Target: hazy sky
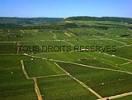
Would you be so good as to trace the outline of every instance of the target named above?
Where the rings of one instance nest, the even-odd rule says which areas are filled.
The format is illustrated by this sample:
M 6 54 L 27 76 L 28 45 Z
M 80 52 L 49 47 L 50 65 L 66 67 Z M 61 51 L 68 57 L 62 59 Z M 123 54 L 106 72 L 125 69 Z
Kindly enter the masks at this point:
M 19 17 L 60 17 L 77 16 L 113 16 L 128 17 L 132 17 L 132 0 L 0 0 L 0 16 L 4 16 Z

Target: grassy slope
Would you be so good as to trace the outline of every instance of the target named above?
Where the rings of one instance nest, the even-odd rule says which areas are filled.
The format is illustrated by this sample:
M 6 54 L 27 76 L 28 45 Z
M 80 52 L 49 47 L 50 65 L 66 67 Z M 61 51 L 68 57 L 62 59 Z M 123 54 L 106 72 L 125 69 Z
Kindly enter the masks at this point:
M 81 100 L 79 99 L 84 100 L 95 100 L 96 98 L 95 96 L 85 89 L 79 84 L 77 83 L 73 80 L 67 76 L 65 76 L 61 77 L 47 78 L 39 79 L 39 83 L 41 91 L 44 96 L 44 99 L 49 100 Z
M 32 59 L 24 61 L 25 67 L 25 68 L 27 71 L 30 77 L 45 76 L 52 75 L 63 74 L 63 72 L 59 69 L 58 68 L 53 62 L 45 61 L 47 60 L 35 59 Z
M 0 87 L 0 99 L 3 100 L 15 100 L 19 99 L 24 100 L 36 100 L 36 95 L 34 91 L 33 82 L 34 81 L 28 80 L 26 79 L 21 69 L 21 65 L 19 61 L 21 57 L 22 58 L 24 57 L 14 56 L 1 56 L 0 59 L 0 84 L 1 82 Z
M 72 64 L 60 63 L 58 64 L 65 69 L 74 76 L 85 83 L 86 84 L 95 90 L 95 91 L 103 96 L 110 96 L 123 93 L 126 92 L 127 92 L 131 91 L 132 87 L 131 82 L 132 84 L 132 76 L 124 73 L 114 72 L 113 71 L 99 70 L 95 69 L 87 68 L 80 66 Z

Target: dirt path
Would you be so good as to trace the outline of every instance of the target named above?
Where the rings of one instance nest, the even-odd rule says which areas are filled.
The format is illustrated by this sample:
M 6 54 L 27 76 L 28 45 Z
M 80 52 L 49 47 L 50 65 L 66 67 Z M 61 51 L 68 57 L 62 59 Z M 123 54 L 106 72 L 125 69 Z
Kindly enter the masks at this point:
M 0 41 L 0 43 L 17 43 L 17 41 Z
M 132 75 L 132 72 L 125 71 L 121 70 L 118 70 L 107 68 L 98 67 L 86 65 L 78 63 L 71 62 L 67 61 L 63 61 L 50 59 L 48 60 L 52 61 L 66 63 L 68 63 L 81 66 L 94 69 L 102 70 L 106 70 L 111 71 L 124 73 Z
M 117 70 L 108 68 L 104 68 L 100 67 L 90 66 L 82 64 L 74 63 L 70 63 L 73 64 L 79 65 L 84 67 L 96 69 L 105 70 L 111 71 L 124 73 L 132 75 L 132 72 L 125 71 L 121 70 Z
M 19 54 L 20 48 L 20 43 L 18 42 L 16 43 L 17 49 L 17 54 Z
M 98 67 L 86 65 L 72 62 L 69 62 L 57 60 L 50 60 L 52 61 L 66 63 L 68 63 L 81 66 L 88 68 L 96 69 L 101 70 L 106 70 L 111 71 L 124 73 L 132 75 L 132 72 L 124 71 L 122 70 L 118 70 L 107 68 Z
M 70 33 L 66 32 L 63 33 L 68 37 L 72 37 Z
M 32 79 L 30 78 L 29 77 L 25 69 L 23 60 L 20 60 L 22 68 L 22 70 L 26 78 L 27 79 Z
M 40 92 L 40 90 L 37 83 L 37 79 L 35 78 L 33 78 L 34 84 L 34 88 L 38 98 L 38 100 L 43 100 L 42 96 Z
M 73 44 L 69 41 L 64 41 L 65 43 L 71 45 L 69 46 L 74 46 L 74 44 Z
M 58 67 L 59 68 L 70 77 L 75 81 L 81 85 L 83 87 L 92 93 L 96 96 L 101 99 L 103 97 L 101 96 L 96 92 L 85 84 L 73 76 L 64 69 L 61 67 L 56 63 L 55 63 Z
M 78 63 L 68 61 L 64 61 L 58 60 L 50 59 L 39 57 L 34 56 L 26 54 L 26 56 L 33 57 L 33 58 L 37 58 L 45 60 L 54 61 L 52 62 L 57 62 L 68 63 L 77 65 L 89 68 L 101 70 L 105 70 L 117 72 L 124 73 L 131 75 L 132 75 L 132 72 L 130 72 L 122 70 L 117 70 L 109 68 L 105 68 L 93 66 L 86 65 Z
M 57 77 L 62 76 L 66 76 L 66 74 L 60 74 L 56 75 L 52 75 L 44 76 L 32 77 L 35 78 L 46 78 Z
M 125 47 L 132 46 L 132 44 L 128 44 L 126 45 L 117 47 L 117 49 Z
M 131 62 L 127 62 L 122 64 L 119 65 L 121 66 L 126 65 L 132 63 L 132 60 Z
M 111 100 L 124 97 L 127 96 L 132 95 L 132 92 L 127 92 L 129 93 L 125 93 L 113 96 L 107 97 L 100 99 L 96 99 L 99 100 L 104 100 L 108 99 Z
M 50 32 L 53 36 L 53 39 L 57 40 L 57 35 L 53 32 L 52 31 Z
M 107 38 L 106 39 L 117 42 L 124 45 L 127 45 L 127 43 L 117 40 L 113 39 Z
M 114 57 L 116 57 L 120 59 L 126 60 L 130 62 L 132 62 L 132 60 L 127 58 L 121 57 L 114 55 Z M 113 56 L 107 53 L 103 53 L 103 54 L 109 56 Z

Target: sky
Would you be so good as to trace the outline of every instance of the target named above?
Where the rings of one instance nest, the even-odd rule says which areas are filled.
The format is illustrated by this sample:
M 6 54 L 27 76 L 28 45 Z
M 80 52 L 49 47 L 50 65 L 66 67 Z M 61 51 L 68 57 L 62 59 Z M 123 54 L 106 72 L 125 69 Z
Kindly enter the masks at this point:
M 104 16 L 121 17 L 132 17 L 132 0 L 0 0 L 0 16 L 3 17 L 62 17 L 77 16 L 95 16 L 100 17 Z

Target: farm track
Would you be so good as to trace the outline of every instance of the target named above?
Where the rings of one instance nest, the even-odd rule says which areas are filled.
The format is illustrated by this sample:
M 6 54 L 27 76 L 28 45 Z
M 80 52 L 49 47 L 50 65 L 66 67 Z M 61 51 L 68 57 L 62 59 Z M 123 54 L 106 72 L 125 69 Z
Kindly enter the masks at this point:
M 17 43 L 19 41 L 0 41 L 0 43 Z
M 86 39 L 89 40 L 108 40 L 120 43 L 120 44 L 127 45 L 127 43 L 117 40 L 108 38 L 102 38 L 98 39 Z
M 117 42 L 124 45 L 125 46 L 121 46 L 119 47 L 130 46 L 126 43 L 118 40 L 106 38 L 102 38 L 100 39 L 86 39 L 89 40 L 108 40 L 112 41 Z M 54 40 L 37 40 L 40 41 L 44 42 L 49 41 L 65 41 L 63 42 L 72 41 L 77 41 L 75 40 L 64 40 L 60 39 L 62 40 L 56 38 L 56 37 L 53 33 L 53 36 Z M 33 41 L 0 41 L 0 43 L 11 43 L 24 42 L 35 42 Z M 132 45 L 132 44 L 131 43 L 131 45 Z
M 23 54 L 17 54 L 13 53 L 15 54 L 0 54 L 0 56 L 8 56 L 6 55 L 11 56 L 18 56 L 16 55 L 21 56 L 23 56 Z
M 101 99 L 103 97 L 101 96 L 96 92 L 88 86 L 73 76 L 64 69 L 61 67 L 56 63 L 55 63 L 57 67 L 58 65 L 58 69 L 59 68 L 71 78 L 78 83 L 83 87 L 92 93 L 97 97 Z
M 129 59 L 122 57 L 114 55 L 114 58 L 115 57 L 121 59 L 129 61 L 121 64 L 119 64 L 119 66 L 126 65 L 132 63 L 132 60 L 130 59 Z M 102 53 L 105 55 L 113 57 L 113 55 L 111 55 L 107 53 Z M 113 67 L 115 67 L 114 65 Z M 119 68 L 118 66 L 117 68 Z
M 108 39 L 109 40 L 120 43 L 120 44 L 127 45 L 127 43 L 117 40 L 113 39 L 106 38 L 106 41 Z
M 14 43 L 21 42 L 19 43 L 28 42 L 40 42 L 38 41 L 45 42 L 50 42 L 54 41 L 52 42 L 57 41 L 63 42 L 67 41 L 65 42 L 70 41 L 77 41 L 75 40 L 66 40 L 60 39 L 56 39 L 54 40 L 42 40 L 30 41 L 25 41 L 27 40 L 23 41 L 0 41 L 0 43 Z
M 119 65 L 121 66 L 126 65 L 132 63 L 132 62 L 127 62 L 125 63 Z
M 107 97 L 100 99 L 96 99 L 99 100 L 107 100 L 107 99 L 111 100 L 120 98 L 132 95 L 132 92 L 127 92 L 129 93 L 125 93 L 113 96 Z
M 22 70 L 26 78 L 26 79 L 30 79 L 30 78 L 27 73 L 25 69 L 23 60 L 19 61 L 21 62 Z
M 96 69 L 101 70 L 105 70 L 117 72 L 124 73 L 131 75 L 132 75 L 132 72 L 130 72 L 122 70 L 117 70 L 109 68 L 105 68 L 92 66 L 82 64 L 78 63 L 76 63 L 68 61 L 64 61 L 58 60 L 50 59 L 39 57 L 34 56 L 26 54 L 25 56 L 27 56 L 40 59 L 47 60 L 55 62 L 67 63 L 81 66 L 88 68 Z
M 68 37 L 72 37 L 71 34 L 70 34 L 66 32 L 63 33 Z
M 42 96 L 40 92 L 40 90 L 37 83 L 37 78 L 33 77 L 35 78 L 30 78 L 27 73 L 25 69 L 23 60 L 20 61 L 22 66 L 22 70 L 27 80 L 32 79 L 34 82 L 34 87 L 36 94 L 38 98 L 38 100 L 43 100 Z
M 20 48 L 20 44 L 21 43 L 17 42 L 17 54 L 19 54 Z
M 126 60 L 130 62 L 132 62 L 132 60 L 130 59 L 126 59 L 128 58 L 121 57 L 114 55 L 114 57 L 116 57 L 120 59 Z M 108 56 L 113 56 L 107 53 L 102 53 Z
M 42 76 L 32 77 L 35 78 L 48 78 L 55 77 L 64 76 L 68 76 L 65 74 L 57 74 L 59 75 L 54 75 Z
M 38 100 L 43 100 L 42 96 L 40 92 L 40 90 L 37 83 L 37 79 L 35 78 L 33 78 L 34 84 L 34 88 L 38 98 Z
M 73 44 L 69 41 L 63 41 L 66 43 L 70 45 L 70 46 L 74 46 L 74 44 Z
M 55 33 L 51 32 L 49 32 L 53 35 L 53 39 L 57 40 L 57 35 Z
M 126 45 L 117 47 L 116 49 L 119 49 L 120 48 L 132 46 L 132 44 L 128 44 Z

